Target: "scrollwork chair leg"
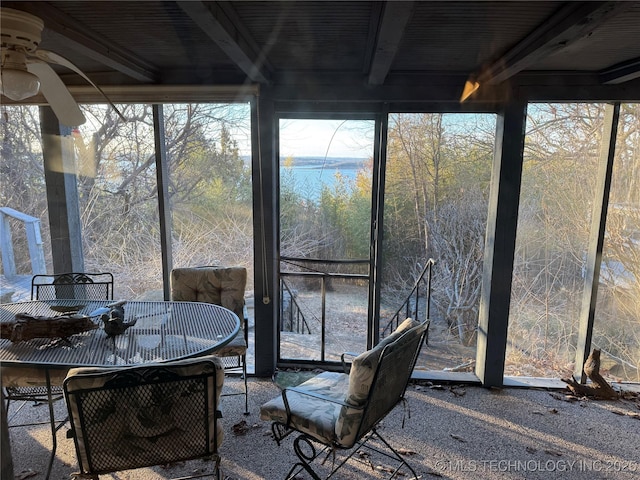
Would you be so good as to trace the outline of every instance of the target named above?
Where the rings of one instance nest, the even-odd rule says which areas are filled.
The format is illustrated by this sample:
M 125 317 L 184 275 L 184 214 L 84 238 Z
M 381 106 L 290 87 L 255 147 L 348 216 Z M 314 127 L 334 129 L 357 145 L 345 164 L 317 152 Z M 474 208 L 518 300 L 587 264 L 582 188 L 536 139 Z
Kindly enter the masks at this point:
M 295 473 L 302 467 L 315 480 L 322 480 L 311 467 L 311 463 L 317 456 L 316 450 L 312 442 L 306 435 L 302 434 L 295 438 L 293 443 L 294 451 L 300 460 L 300 461 L 293 466 L 287 475 L 286 480 L 295 478 Z M 309 452 L 304 450 L 309 450 Z
M 272 434 L 278 446 L 280 446 L 282 440 L 295 430 L 290 429 L 287 425 L 279 422 L 274 422 L 271 427 L 272 429 Z

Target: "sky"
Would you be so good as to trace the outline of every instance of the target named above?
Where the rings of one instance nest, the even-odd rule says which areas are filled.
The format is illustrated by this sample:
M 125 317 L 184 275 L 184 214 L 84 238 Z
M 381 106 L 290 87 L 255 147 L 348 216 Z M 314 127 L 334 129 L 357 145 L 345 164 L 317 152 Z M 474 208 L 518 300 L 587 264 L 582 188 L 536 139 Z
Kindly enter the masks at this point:
M 369 158 L 373 155 L 374 120 L 324 120 L 280 119 L 280 153 L 282 157 L 290 156 L 299 157 L 304 156 L 362 158 Z

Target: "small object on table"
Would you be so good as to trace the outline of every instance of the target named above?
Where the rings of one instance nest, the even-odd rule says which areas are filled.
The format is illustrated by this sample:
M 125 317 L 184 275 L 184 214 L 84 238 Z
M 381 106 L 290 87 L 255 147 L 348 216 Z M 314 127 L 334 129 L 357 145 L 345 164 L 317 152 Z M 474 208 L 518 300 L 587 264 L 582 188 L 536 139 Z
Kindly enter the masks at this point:
M 128 322 L 124 322 L 124 304 L 126 304 L 126 300 L 122 300 L 109 305 L 110 309 L 108 313 L 104 313 L 100 316 L 104 324 L 104 329 L 108 337 L 113 337 L 124 333 L 129 328 L 135 325 L 138 319 L 134 319 Z
M 71 306 L 57 305 L 51 305 L 49 308 L 54 311 L 66 314 L 75 313 L 79 312 L 85 305 L 75 305 Z
M 89 316 L 92 317 L 100 317 L 104 314 L 105 314 L 109 313 L 110 309 L 106 307 L 101 307 L 99 308 L 98 308 L 89 313 Z

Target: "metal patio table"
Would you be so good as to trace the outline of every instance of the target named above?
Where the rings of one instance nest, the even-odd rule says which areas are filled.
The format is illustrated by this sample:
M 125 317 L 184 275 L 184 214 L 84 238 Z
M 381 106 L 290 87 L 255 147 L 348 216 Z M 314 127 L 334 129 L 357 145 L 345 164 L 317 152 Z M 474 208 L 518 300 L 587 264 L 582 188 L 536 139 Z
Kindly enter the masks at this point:
M 240 320 L 232 311 L 217 305 L 198 302 L 161 302 L 129 301 L 124 304 L 125 323 L 135 319 L 137 323 L 120 335 L 109 337 L 105 332 L 99 315 L 91 316 L 98 328 L 73 335 L 65 339 L 38 338 L 14 343 L 7 339 L 0 339 L 0 363 L 3 369 L 20 368 L 31 368 L 43 371 L 49 399 L 50 419 L 54 418 L 51 392 L 52 378 L 59 379 L 71 368 L 88 366 L 99 367 L 129 366 L 147 363 L 168 361 L 194 357 L 214 352 L 231 341 L 240 331 Z M 36 301 L 5 304 L 0 304 L 0 322 L 14 321 L 16 314 L 25 313 L 35 316 L 52 317 L 61 314 L 56 307 L 77 307 L 79 315 L 89 315 L 115 302 L 111 300 L 102 301 L 77 299 Z M 52 422 L 53 449 L 47 473 L 48 478 L 55 455 L 56 443 L 55 428 Z

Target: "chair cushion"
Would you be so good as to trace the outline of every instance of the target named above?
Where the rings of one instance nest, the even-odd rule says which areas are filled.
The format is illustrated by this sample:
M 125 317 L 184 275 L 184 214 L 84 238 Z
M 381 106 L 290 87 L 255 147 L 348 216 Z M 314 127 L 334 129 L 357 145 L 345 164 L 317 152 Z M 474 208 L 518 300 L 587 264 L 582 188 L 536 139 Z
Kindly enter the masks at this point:
M 151 449 L 158 448 L 157 441 L 169 444 L 183 441 L 181 435 L 193 435 L 175 423 L 182 417 L 180 412 L 189 411 L 189 402 L 193 401 L 196 408 L 201 408 L 202 396 L 197 394 L 193 396 L 184 392 L 176 397 L 179 401 L 164 405 L 162 409 L 155 413 L 149 410 L 155 407 L 141 396 L 139 409 L 129 403 L 123 404 L 114 396 L 106 391 L 100 407 L 95 410 L 95 415 L 118 415 L 110 420 L 110 424 L 121 424 L 119 431 L 105 432 L 105 438 L 115 438 L 119 440 L 104 443 L 105 455 L 112 455 L 114 448 L 120 448 L 124 445 L 134 446 L 144 452 L 145 448 Z M 208 427 L 209 451 L 214 451 L 215 441 L 219 447 L 223 440 L 223 430 L 220 420 L 216 424 L 215 417 L 224 381 L 224 370 L 220 360 L 212 356 L 208 356 L 165 363 L 147 364 L 133 367 L 111 368 L 84 367 L 71 369 L 65 380 L 65 390 L 71 393 L 89 388 L 103 388 L 115 373 L 124 373 L 128 370 L 152 369 L 158 367 L 168 370 L 182 377 L 212 373 L 215 368 L 215 409 L 209 409 Z M 75 429 L 81 465 L 89 465 L 85 440 L 80 429 Z M 74 424 L 80 421 L 80 413 L 74 396 L 70 396 L 68 406 L 70 416 Z M 96 422 L 105 423 L 106 419 L 98 416 L 94 419 L 85 412 L 82 422 Z M 210 396 L 213 392 L 214 385 L 212 380 L 208 387 Z M 136 438 L 126 433 L 135 428 Z M 101 454 L 94 450 L 92 455 Z
M 195 268 L 174 268 L 171 273 L 171 298 L 175 301 L 207 302 L 222 306 L 233 311 L 241 321 L 241 329 L 234 339 L 228 344 L 215 351 L 215 356 L 222 357 L 234 357 L 246 355 L 247 345 L 244 336 L 244 296 L 247 278 L 247 270 L 243 267 L 197 267 Z
M 8 388 L 39 387 L 46 387 L 46 375 L 44 369 L 33 367 L 26 367 L 1 365 L 0 369 L 2 381 L 2 386 Z M 68 369 L 49 369 L 50 381 L 52 386 L 61 386 L 67 374 Z
M 362 407 L 366 404 L 371 386 L 383 349 L 392 342 L 396 342 L 393 348 L 401 348 L 407 343 L 422 333 L 421 324 L 411 319 L 406 319 L 391 335 L 380 342 L 377 346 L 355 358 L 349 375 L 343 373 L 325 372 L 301 384 L 298 389 L 316 393 L 332 399 L 334 401 L 318 398 L 291 390 L 285 390 L 291 414 L 291 418 L 287 418 L 287 411 L 282 397 L 276 398 L 261 406 L 260 415 L 262 420 L 282 423 L 308 435 L 327 445 L 338 445 L 345 448 L 351 448 L 357 439 L 363 413 Z M 415 330 L 415 335 L 407 332 Z M 397 396 L 397 391 L 389 393 Z
M 224 357 L 239 356 L 245 355 L 247 350 L 247 345 L 243 334 L 241 330 L 228 344 L 216 350 L 213 355 L 220 357 Z
M 286 424 L 288 420 L 291 427 L 307 434 L 326 444 L 334 444 L 336 440 L 335 425 L 342 408 L 341 404 L 302 394 L 292 390 L 286 390 L 287 398 L 291 412 L 291 418 L 287 420 L 287 414 L 284 402 L 282 397 L 278 397 L 261 406 L 260 413 L 260 419 L 267 421 L 278 422 Z M 342 402 L 348 386 L 349 379 L 347 374 L 334 372 L 324 372 L 303 383 L 297 388 L 323 395 L 332 398 L 338 402 Z
M 395 341 L 407 331 L 420 325 L 420 323 L 411 319 L 407 319 L 396 328 L 393 333 L 381 341 L 376 347 L 361 354 L 354 359 L 349 376 L 349 384 L 344 403 L 357 407 L 361 407 L 366 403 L 382 351 L 386 346 Z M 362 418 L 363 409 L 343 406 L 336 423 L 336 435 L 342 445 L 351 446 L 355 441 Z
M 245 267 L 204 267 L 200 268 L 174 268 L 171 273 L 171 300 L 178 301 L 207 302 L 222 306 L 233 311 L 241 320 L 244 315 L 244 296 L 247 279 L 247 272 Z
M 419 322 L 408 318 L 400 324 L 392 334 L 382 340 L 372 349 L 364 352 L 355 358 L 352 364 L 349 379 L 349 389 L 345 400 L 348 403 L 359 406 L 363 405 L 367 399 L 373 378 L 380 356 L 384 347 L 398 338 L 407 330 L 419 325 Z

